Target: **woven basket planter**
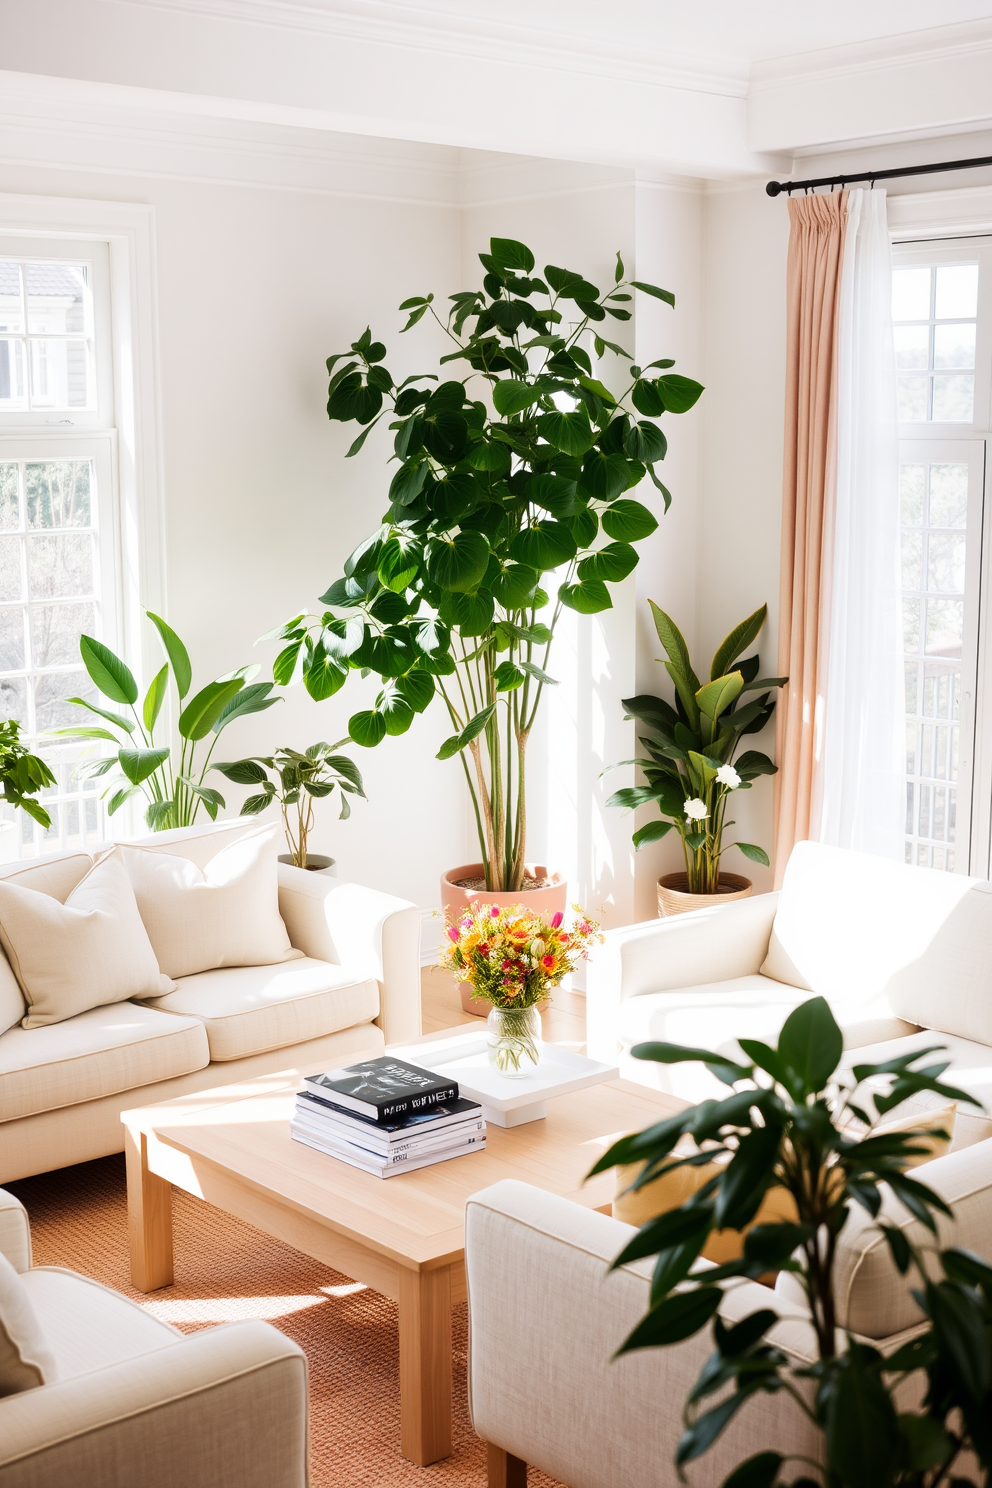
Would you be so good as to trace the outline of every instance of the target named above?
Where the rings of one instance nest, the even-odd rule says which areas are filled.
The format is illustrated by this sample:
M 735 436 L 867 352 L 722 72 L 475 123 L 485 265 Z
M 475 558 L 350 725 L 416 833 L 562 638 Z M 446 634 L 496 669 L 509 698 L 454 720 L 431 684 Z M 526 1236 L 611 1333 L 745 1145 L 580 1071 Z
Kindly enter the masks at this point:
M 752 882 L 745 877 L 731 873 L 721 873 L 719 877 L 720 891 L 715 894 L 690 893 L 688 887 L 688 875 L 684 872 L 674 872 L 660 876 L 657 887 L 658 914 L 662 917 L 680 914 L 746 897 L 752 893 Z

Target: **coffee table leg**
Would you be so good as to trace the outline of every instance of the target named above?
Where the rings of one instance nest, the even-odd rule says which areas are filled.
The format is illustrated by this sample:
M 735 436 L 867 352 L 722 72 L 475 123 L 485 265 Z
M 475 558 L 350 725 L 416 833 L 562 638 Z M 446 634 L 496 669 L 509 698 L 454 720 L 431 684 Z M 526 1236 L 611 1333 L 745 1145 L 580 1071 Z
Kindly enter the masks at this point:
M 451 1453 L 452 1380 L 451 1375 L 451 1286 L 449 1268 L 443 1268 L 418 1272 L 403 1267 L 400 1278 L 399 1315 L 401 1445 L 402 1454 L 418 1465 L 427 1466 Z
M 145 1133 L 125 1127 L 129 1235 L 132 1285 L 141 1292 L 148 1292 L 171 1284 L 174 1280 L 172 1222 L 172 1188 L 169 1182 L 150 1171 L 147 1160 L 147 1139 Z

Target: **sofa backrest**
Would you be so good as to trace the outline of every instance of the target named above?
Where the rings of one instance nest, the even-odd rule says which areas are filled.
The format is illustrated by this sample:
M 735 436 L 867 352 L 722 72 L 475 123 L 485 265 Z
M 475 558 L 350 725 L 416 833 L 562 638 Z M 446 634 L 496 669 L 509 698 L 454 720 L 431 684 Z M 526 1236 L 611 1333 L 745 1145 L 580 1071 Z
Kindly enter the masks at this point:
M 788 864 L 762 974 L 820 995 L 836 1003 L 886 1003 L 891 1013 L 914 1024 L 992 1045 L 992 885 L 983 880 L 905 865 L 865 854 L 803 841 L 794 848 Z
M 923 1321 L 923 1316 L 911 1293 L 921 1283 L 914 1267 L 904 1276 L 897 1270 L 887 1241 L 877 1224 L 883 1223 L 900 1228 L 927 1258 L 929 1273 L 936 1278 L 940 1271 L 933 1259 L 934 1237 L 887 1191 L 883 1189 L 883 1203 L 877 1222 L 852 1202 L 848 1219 L 838 1238 L 833 1274 L 838 1327 L 875 1340 L 888 1338 Z M 920 1165 L 912 1175 L 933 1189 L 953 1209 L 953 1219 L 938 1217 L 939 1247 L 956 1246 L 990 1257 L 989 1237 L 992 1232 L 992 1138 Z M 793 1273 L 781 1272 L 776 1283 L 776 1293 L 792 1303 L 805 1298 Z
M 137 838 L 120 839 L 127 845 L 153 848 L 185 857 L 202 870 L 215 855 L 232 842 L 263 825 L 257 818 L 247 817 L 200 823 L 190 827 L 165 830 Z M 278 852 L 278 837 L 274 841 L 273 851 Z

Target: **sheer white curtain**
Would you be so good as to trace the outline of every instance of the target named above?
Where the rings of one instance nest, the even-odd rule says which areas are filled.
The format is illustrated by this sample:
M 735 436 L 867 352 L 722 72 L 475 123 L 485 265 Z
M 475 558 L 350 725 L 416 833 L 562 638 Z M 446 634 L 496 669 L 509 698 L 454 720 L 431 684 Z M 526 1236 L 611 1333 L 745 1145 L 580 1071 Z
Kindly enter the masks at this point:
M 836 492 L 829 597 L 827 672 L 814 808 L 819 818 L 815 834 L 826 843 L 901 859 L 903 854 L 905 707 L 901 628 L 897 418 L 891 318 L 891 256 L 884 191 L 850 191 L 839 304 L 838 337 Z

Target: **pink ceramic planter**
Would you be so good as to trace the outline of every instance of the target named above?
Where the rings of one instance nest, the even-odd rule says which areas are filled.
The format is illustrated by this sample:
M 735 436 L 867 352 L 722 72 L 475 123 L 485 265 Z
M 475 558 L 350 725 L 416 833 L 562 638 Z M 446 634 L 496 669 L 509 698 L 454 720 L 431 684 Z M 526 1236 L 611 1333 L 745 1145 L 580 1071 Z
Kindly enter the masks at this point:
M 567 881 L 541 864 L 525 864 L 525 875 L 534 878 L 552 878 L 553 882 L 540 889 L 509 891 L 462 888 L 457 880 L 483 876 L 483 864 L 475 863 L 456 867 L 442 875 L 440 883 L 442 911 L 448 923 L 466 908 L 479 903 L 503 906 L 521 904 L 528 910 L 553 916 L 557 911 L 565 911 L 567 904 Z M 489 999 L 473 997 L 469 983 L 460 983 L 460 991 L 463 1010 L 476 1016 L 486 1017 L 491 1007 Z

